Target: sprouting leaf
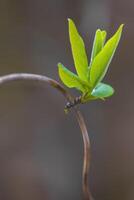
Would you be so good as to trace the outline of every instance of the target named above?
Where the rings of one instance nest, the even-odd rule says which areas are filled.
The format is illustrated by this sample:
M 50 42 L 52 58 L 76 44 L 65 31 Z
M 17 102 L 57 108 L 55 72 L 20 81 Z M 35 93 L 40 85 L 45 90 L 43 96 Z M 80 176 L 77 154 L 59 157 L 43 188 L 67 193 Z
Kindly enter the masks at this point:
M 94 59 L 91 66 L 89 76 L 90 83 L 93 88 L 102 80 L 106 73 L 113 56 L 117 47 L 121 36 L 123 25 L 122 23 L 117 31 L 107 42 L 103 48 L 100 52 Z
M 81 102 L 84 103 L 88 102 L 89 101 L 99 99 L 103 99 L 103 100 L 108 97 L 112 96 L 114 92 L 114 90 L 110 85 L 102 83 L 98 83 L 98 84 L 90 93 L 90 91 L 86 93 L 83 94 L 81 98 Z
M 71 88 L 75 88 L 79 90 L 84 93 L 85 92 L 89 90 L 89 88 L 87 84 L 83 81 L 76 75 L 70 71 L 60 63 L 58 63 L 59 75 L 62 81 L 67 87 Z
M 103 99 L 107 97 L 112 96 L 114 92 L 114 90 L 110 85 L 102 83 L 99 83 L 93 90 L 91 94 L 92 96 Z
M 71 19 L 68 19 L 69 25 L 69 33 L 70 41 L 73 57 L 76 70 L 79 77 L 83 80 L 87 81 L 88 62 L 87 56 L 86 53 L 85 46 L 83 40 L 79 34 L 76 27 L 74 23 Z
M 105 75 L 108 69 L 110 63 L 112 59 L 121 37 L 123 26 L 123 24 L 119 27 L 115 34 L 105 43 L 106 37 L 106 31 L 101 31 L 99 28 L 96 32 L 93 44 L 93 47 L 91 55 L 90 65 L 88 67 L 88 62 L 85 48 L 83 40 L 79 34 L 76 27 L 74 23 L 70 18 L 69 21 L 69 34 L 72 52 L 76 70 L 78 75 L 75 74 L 70 71 L 60 63 L 58 65 L 59 71 L 59 75 L 62 81 L 67 87 L 71 88 L 75 88 L 81 91 L 81 103 L 85 103 L 92 100 L 100 99 L 104 99 L 114 94 L 114 89 L 109 85 L 105 84 L 101 82 Z
M 104 45 L 106 37 L 106 31 L 101 31 L 100 29 L 96 29 L 98 30 L 96 31 L 94 40 L 93 45 L 91 56 L 90 66 L 93 61 L 95 57 L 102 49 Z
M 102 46 L 104 46 L 106 39 L 107 34 L 106 31 L 102 30 L 104 31 L 101 31 L 102 39 Z

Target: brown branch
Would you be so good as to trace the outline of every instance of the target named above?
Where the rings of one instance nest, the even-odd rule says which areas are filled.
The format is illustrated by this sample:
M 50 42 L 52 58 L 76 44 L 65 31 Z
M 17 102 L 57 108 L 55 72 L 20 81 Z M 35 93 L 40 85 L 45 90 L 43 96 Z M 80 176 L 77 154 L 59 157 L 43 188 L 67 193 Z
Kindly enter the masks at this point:
M 83 139 L 84 147 L 84 157 L 83 166 L 82 183 L 84 198 L 84 200 L 93 200 L 89 189 L 88 177 L 89 173 L 90 161 L 90 157 L 91 149 L 90 142 L 86 126 L 84 120 L 84 119 L 80 111 L 75 108 L 76 109 L 74 109 L 77 120 L 80 127 Z M 65 97 L 68 102 L 73 104 L 75 101 L 74 97 L 67 91 L 64 88 L 61 84 L 54 80 L 43 75 L 32 74 L 24 73 L 15 73 L 13 74 L 5 75 L 0 77 L 0 85 L 2 85 L 2 84 L 14 81 L 21 80 L 35 81 L 41 83 L 46 83 L 48 84 L 59 91 Z
M 71 101 L 72 98 L 70 94 L 68 94 L 70 93 L 66 91 L 63 86 L 56 81 L 50 78 L 43 75 L 34 74 L 22 73 L 12 73 L 14 74 L 5 75 L 0 77 L 0 85 L 5 83 L 19 80 L 23 80 L 34 81 L 42 83 L 47 83 L 51 86 L 55 88 L 63 94 L 68 101 Z
M 89 172 L 91 156 L 91 147 L 90 140 L 87 130 L 85 122 L 83 117 L 80 111 L 75 109 L 75 111 L 76 117 L 80 127 L 83 139 L 84 147 L 84 154 L 83 165 L 82 182 L 83 192 L 84 196 L 84 200 L 93 200 L 93 198 L 89 189 L 89 182 L 88 180 L 89 176 Z

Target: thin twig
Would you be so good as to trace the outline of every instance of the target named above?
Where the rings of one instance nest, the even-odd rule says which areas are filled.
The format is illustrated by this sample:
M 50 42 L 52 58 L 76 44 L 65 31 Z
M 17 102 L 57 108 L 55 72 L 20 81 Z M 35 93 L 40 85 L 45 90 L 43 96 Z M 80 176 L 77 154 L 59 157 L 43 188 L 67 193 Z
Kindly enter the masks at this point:
M 3 75 L 5 76 L 0 76 L 0 85 L 5 83 L 19 80 L 23 80 L 34 81 L 42 83 L 47 83 L 51 86 L 55 88 L 61 92 L 65 97 L 68 101 L 71 101 L 72 98 L 70 94 L 68 94 L 70 93 L 66 91 L 63 86 L 56 81 L 50 78 L 43 75 L 34 74 L 26 73 L 12 73 L 14 74 Z
M 90 159 L 91 147 L 89 137 L 85 123 L 82 115 L 79 110 L 78 111 L 76 107 L 74 110 L 76 115 L 77 120 L 81 130 L 83 139 L 84 147 L 84 155 L 83 166 L 82 183 L 84 198 L 84 200 L 93 200 L 89 189 L 88 176 L 89 175 Z M 2 84 L 14 81 L 21 80 L 36 81 L 42 83 L 46 83 L 48 84 L 62 93 L 62 94 L 66 99 L 68 101 L 71 103 L 74 103 L 74 97 L 67 91 L 64 88 L 61 84 L 54 80 L 43 75 L 32 74 L 24 73 L 16 73 L 12 74 L 6 75 L 0 77 L 0 85 L 2 85 Z
M 75 109 L 75 111 L 76 117 L 80 127 L 83 139 L 84 147 L 84 154 L 83 165 L 83 169 L 82 178 L 83 176 L 82 183 L 84 198 L 84 200 L 93 200 L 93 198 L 89 189 L 89 182 L 88 180 L 89 176 L 89 172 L 91 156 L 91 147 L 90 140 L 87 130 L 85 122 L 83 117 L 80 111 Z

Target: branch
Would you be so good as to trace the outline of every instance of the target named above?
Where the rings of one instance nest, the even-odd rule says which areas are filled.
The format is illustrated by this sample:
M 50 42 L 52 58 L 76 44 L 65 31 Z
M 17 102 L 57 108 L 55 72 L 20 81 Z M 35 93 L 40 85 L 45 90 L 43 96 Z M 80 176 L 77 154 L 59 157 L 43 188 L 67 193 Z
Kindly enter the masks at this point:
M 74 109 L 77 120 L 80 127 L 83 139 L 84 147 L 84 155 L 83 166 L 82 183 L 84 198 L 84 200 L 93 200 L 89 189 L 88 177 L 89 173 L 90 161 L 90 157 L 91 149 L 90 142 L 86 126 L 84 120 L 80 111 L 75 108 L 76 109 Z M 73 96 L 67 91 L 65 90 L 63 86 L 56 81 L 50 78 L 43 75 L 32 74 L 24 73 L 16 73 L 12 74 L 6 75 L 0 77 L 0 85 L 10 82 L 15 81 L 21 80 L 25 81 L 26 80 L 31 81 L 35 81 L 41 83 L 46 83 L 48 84 L 59 91 L 65 98 L 68 102 L 73 104 L 75 100 Z
M 71 101 L 72 98 L 70 94 L 68 94 L 70 93 L 66 91 L 63 86 L 56 81 L 50 78 L 43 75 L 32 74 L 24 73 L 12 73 L 14 74 L 5 75 L 0 77 L 0 85 L 5 83 L 14 81 L 21 80 L 25 81 L 26 80 L 30 81 L 34 81 L 42 83 L 47 83 L 51 86 L 55 88 L 62 93 L 65 98 L 69 101 Z
M 91 145 L 90 140 L 86 126 L 84 119 L 80 111 L 79 110 L 75 110 L 76 117 L 80 127 L 83 139 L 84 147 L 84 154 L 83 165 L 83 169 L 82 178 L 83 176 L 82 183 L 84 198 L 84 200 L 93 200 L 93 198 L 89 189 L 89 183 L 88 179 L 89 175 L 90 162 L 91 158 Z

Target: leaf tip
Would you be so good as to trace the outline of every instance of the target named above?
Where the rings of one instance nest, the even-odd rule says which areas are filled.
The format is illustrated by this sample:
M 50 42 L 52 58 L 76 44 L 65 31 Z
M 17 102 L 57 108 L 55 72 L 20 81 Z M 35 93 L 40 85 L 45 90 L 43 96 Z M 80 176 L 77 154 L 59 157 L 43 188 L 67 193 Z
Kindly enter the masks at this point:
M 71 18 L 67 18 L 68 22 L 71 21 Z
M 125 25 L 124 23 L 123 23 L 119 26 L 123 28 Z
M 74 25 L 74 23 L 72 19 L 70 18 L 67 19 L 70 26 L 71 24 Z
M 59 67 L 62 65 L 60 62 L 56 65 Z
M 119 27 L 120 32 L 122 32 L 124 25 L 125 24 L 121 24 Z
M 117 32 L 118 35 L 119 33 L 121 37 L 121 35 L 123 30 L 124 24 L 121 24 L 118 29 Z
M 101 30 L 99 28 L 95 31 L 97 32 L 101 32 Z
M 104 30 L 102 30 L 101 33 L 104 38 L 106 38 L 107 34 L 108 33 Z

